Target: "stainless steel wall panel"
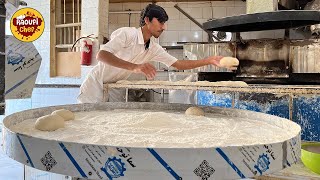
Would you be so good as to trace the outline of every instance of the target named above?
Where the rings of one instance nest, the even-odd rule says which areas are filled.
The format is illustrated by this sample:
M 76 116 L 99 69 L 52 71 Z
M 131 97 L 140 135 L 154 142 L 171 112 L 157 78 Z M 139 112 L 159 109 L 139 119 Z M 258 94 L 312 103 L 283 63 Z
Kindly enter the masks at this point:
M 231 43 L 225 43 L 221 42 L 223 43 L 203 44 L 186 44 L 183 46 L 183 50 L 184 58 L 188 60 L 198 60 L 206 58 L 209 56 L 230 56 L 234 57 L 235 56 L 235 52 L 234 47 Z M 192 72 L 227 72 L 228 70 L 224 68 L 220 68 L 213 66 L 209 65 L 192 70 Z
M 290 60 L 292 64 L 292 67 L 293 73 L 320 73 L 320 42 L 318 41 L 313 41 L 309 40 L 311 41 L 298 41 L 292 42 L 291 46 L 290 47 Z

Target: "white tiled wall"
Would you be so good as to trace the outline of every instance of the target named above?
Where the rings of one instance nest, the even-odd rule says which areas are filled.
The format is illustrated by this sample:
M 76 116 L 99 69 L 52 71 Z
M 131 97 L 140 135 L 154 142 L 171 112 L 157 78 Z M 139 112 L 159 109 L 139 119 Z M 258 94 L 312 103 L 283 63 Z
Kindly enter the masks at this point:
M 96 55 L 103 41 L 103 37 L 107 37 L 108 36 L 107 27 L 108 21 L 108 17 L 109 1 L 103 0 L 82 0 L 81 17 L 82 20 L 81 25 L 81 34 L 82 36 L 86 36 L 92 34 L 96 37 L 97 37 L 97 41 L 96 39 L 93 44 L 92 58 L 92 62 L 91 66 L 93 66 L 97 64 Z M 82 71 L 82 74 L 84 74 L 84 71 Z
M 208 35 L 203 30 L 184 15 L 173 6 L 177 3 L 171 2 L 160 2 L 156 3 L 165 9 L 169 17 L 169 21 L 166 23 L 167 27 L 166 29 L 159 38 L 159 44 L 165 46 L 174 46 L 179 45 L 179 42 L 208 42 Z M 182 2 L 178 3 L 179 7 L 185 11 L 197 21 L 201 24 L 211 19 L 221 18 L 223 17 L 236 15 L 245 14 L 246 10 L 246 6 L 245 2 L 241 1 L 205 1 L 201 2 Z M 115 14 L 109 13 L 109 25 L 108 29 L 109 35 L 116 29 L 125 26 L 129 26 L 129 14 L 125 13 L 121 14 Z M 109 12 L 121 12 L 125 11 L 129 9 L 137 11 L 137 10 L 141 11 L 148 3 L 111 3 L 109 7 Z M 131 21 L 130 25 L 135 27 L 139 27 L 139 14 L 132 14 L 131 17 Z M 172 55 L 179 59 L 183 59 L 182 50 L 169 50 L 168 52 Z M 259 35 L 252 35 L 250 33 L 243 35 L 247 38 L 255 37 L 255 36 L 259 37 Z M 163 69 L 164 67 L 159 68 Z
M 95 58 L 96 53 L 98 52 L 99 46 L 102 42 L 103 36 L 107 38 L 108 34 L 107 28 L 108 26 L 108 9 L 109 4 L 108 1 L 102 0 L 82 0 L 83 5 L 81 10 L 82 12 L 82 35 L 86 35 L 93 34 L 98 37 L 98 39 L 93 47 L 93 62 L 92 66 L 82 66 L 81 78 L 72 78 L 58 77 L 50 78 L 50 25 L 52 24 L 50 21 L 50 0 L 25 0 L 29 7 L 34 8 L 40 12 L 44 18 L 45 22 L 45 30 L 39 39 L 33 42 L 35 46 L 39 52 L 42 58 L 42 63 L 38 75 L 36 83 L 39 84 L 79 84 L 83 81 L 87 74 L 97 62 Z
M 175 45 L 179 42 L 207 42 L 207 34 L 199 27 L 176 9 L 174 6 L 177 3 L 171 2 L 159 2 L 157 4 L 163 7 L 166 11 L 169 17 L 169 21 L 166 23 L 167 27 L 166 31 L 163 32 L 159 39 L 160 44 L 166 46 Z M 202 2 L 182 2 L 178 3 L 179 7 L 181 8 L 201 24 L 205 22 L 210 19 L 224 17 L 230 15 L 235 15 L 244 14 L 246 10 L 245 2 L 239 1 L 204 1 Z M 109 14 L 109 35 L 116 29 L 124 26 L 128 26 L 129 16 L 128 14 Z M 129 9 L 134 10 L 142 10 L 146 5 L 146 3 L 111 3 L 109 7 L 109 12 L 125 11 Z M 139 16 L 140 15 L 136 14 L 131 17 L 131 26 L 139 27 Z
M 160 45 L 168 46 L 173 45 L 177 45 L 177 42 L 208 42 L 208 36 L 204 31 L 175 8 L 174 9 L 175 2 L 159 2 L 157 4 L 163 7 L 166 11 L 169 17 L 169 20 L 166 24 L 167 28 L 160 37 L 159 40 Z M 201 24 L 211 19 L 222 18 L 228 16 L 233 16 L 247 13 L 246 12 L 246 3 L 240 0 L 236 0 L 232 1 L 213 1 L 191 2 L 178 2 L 179 7 L 186 12 Z M 241 33 L 242 39 L 278 38 L 282 38 L 284 34 L 284 30 L 278 30 L 274 31 L 248 32 Z M 125 14 L 109 14 L 109 25 L 108 29 L 109 35 L 116 29 L 124 26 L 128 26 L 129 19 L 129 15 L 124 13 Z M 145 7 L 147 3 L 111 3 L 109 7 L 109 12 L 114 12 L 125 11 L 129 9 L 134 10 L 141 10 Z M 138 27 L 139 25 L 139 14 L 135 14 L 131 16 L 131 26 Z
M 108 1 L 102 0 L 83 0 L 82 15 L 82 35 L 95 34 L 98 38 L 99 43 L 94 47 L 93 58 L 98 50 L 98 44 L 101 44 L 103 36 L 108 37 L 116 29 L 120 27 L 129 26 L 129 14 L 109 14 L 108 11 L 113 12 L 130 10 L 135 11 L 140 11 L 149 3 L 113 3 L 109 4 Z M 87 73 L 91 70 L 92 66 L 87 67 L 83 65 L 82 69 L 81 78 L 50 78 L 50 23 L 50 1 L 46 0 L 24 0 L 28 3 L 28 7 L 32 7 L 40 11 L 45 20 L 45 30 L 43 34 L 38 40 L 34 41 L 35 45 L 43 59 L 42 62 L 37 80 L 37 84 L 80 84 L 86 76 Z M 175 8 L 174 9 L 175 2 L 159 2 L 157 4 L 163 7 L 167 12 L 169 16 L 169 20 L 167 23 L 167 30 L 160 36 L 159 41 L 160 45 L 170 46 L 171 45 L 177 45 L 177 42 L 207 42 L 208 37 L 207 34 Z M 244 14 L 246 10 L 246 3 L 240 0 L 235 0 L 233 1 L 214 1 L 192 2 L 182 2 L 178 3 L 179 6 L 202 24 L 209 19 L 235 15 Z M 283 31 L 267 31 L 269 32 L 242 33 L 243 39 L 262 38 L 270 37 L 273 38 L 282 37 Z M 139 25 L 140 14 L 135 13 L 130 15 L 130 26 L 138 27 Z M 182 59 L 182 50 L 169 50 L 168 52 L 179 59 Z M 94 59 L 94 64 L 97 62 Z
M 39 52 L 42 58 L 42 62 L 39 71 L 36 82 L 38 84 L 80 84 L 83 80 L 86 74 L 82 74 L 82 78 L 59 78 L 61 77 L 50 78 L 50 26 L 53 22 L 50 22 L 50 1 L 48 0 L 25 0 L 25 1 L 28 5 L 28 7 L 31 7 L 39 11 L 42 15 L 44 19 L 45 23 L 45 29 L 42 35 L 35 41 L 33 43 Z

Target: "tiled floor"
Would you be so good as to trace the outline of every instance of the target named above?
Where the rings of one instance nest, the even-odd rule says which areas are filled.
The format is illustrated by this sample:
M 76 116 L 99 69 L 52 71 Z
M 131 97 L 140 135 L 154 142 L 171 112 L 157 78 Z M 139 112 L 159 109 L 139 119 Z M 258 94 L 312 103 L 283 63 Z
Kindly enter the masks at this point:
M 24 166 L 16 161 L 15 161 L 10 158 L 5 154 L 4 153 L 2 147 L 2 121 L 4 117 L 4 115 L 0 115 L 0 156 L 0 180 L 23 180 L 24 178 Z
M 24 169 L 23 165 L 11 159 L 3 153 L 2 147 L 1 145 L 0 154 L 0 180 L 23 180 L 24 178 Z M 2 139 L 2 133 L 0 133 L 0 139 Z
M 27 99 L 9 100 L 6 101 L 6 115 L 9 115 L 13 113 L 28 109 L 48 106 L 68 104 L 72 104 L 76 103 L 76 98 L 78 94 L 79 90 L 78 88 L 35 88 L 32 95 L 32 98 Z M 6 156 L 2 150 L 2 145 L 0 148 L 0 180 L 24 180 L 24 166 L 21 164 L 13 160 Z M 2 132 L 1 134 L 2 126 L 2 121 L 5 115 L 0 115 L 0 144 L 2 144 Z M 50 175 L 49 179 L 52 177 Z M 30 180 L 34 178 L 29 178 Z M 35 178 L 38 179 L 40 178 Z M 41 178 L 44 179 L 46 178 Z

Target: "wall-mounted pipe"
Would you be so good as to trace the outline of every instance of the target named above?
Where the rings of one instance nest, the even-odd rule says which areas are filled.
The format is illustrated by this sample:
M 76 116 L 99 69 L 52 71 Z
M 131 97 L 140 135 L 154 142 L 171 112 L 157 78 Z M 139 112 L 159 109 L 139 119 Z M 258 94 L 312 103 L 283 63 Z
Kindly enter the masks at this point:
M 207 41 L 212 42 L 213 42 L 213 39 L 211 38 L 217 39 L 215 40 L 220 41 L 220 39 L 216 36 L 212 34 L 212 32 L 205 29 L 204 29 L 202 25 L 187 13 L 178 6 L 178 4 L 175 4 L 174 7 L 188 18 L 197 25 L 204 31 L 208 34 L 209 40 Z
M 131 15 L 134 14 L 139 14 L 142 12 L 140 11 L 131 11 L 130 9 L 127 11 L 121 11 L 113 12 L 109 12 L 109 14 L 128 14 L 129 16 L 128 22 L 129 22 L 128 26 L 131 27 Z
M 113 12 L 109 12 L 109 14 L 139 14 L 142 12 L 140 11 L 117 11 Z

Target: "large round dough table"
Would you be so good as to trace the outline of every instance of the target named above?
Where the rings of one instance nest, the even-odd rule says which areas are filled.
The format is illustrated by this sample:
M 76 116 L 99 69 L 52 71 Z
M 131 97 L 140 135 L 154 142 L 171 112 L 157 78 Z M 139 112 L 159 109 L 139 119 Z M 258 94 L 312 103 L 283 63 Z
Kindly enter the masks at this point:
M 185 111 L 192 105 L 172 104 L 140 103 L 103 103 L 101 104 L 83 104 L 48 107 L 23 111 L 8 116 L 4 119 L 3 138 L 3 148 L 5 153 L 13 159 L 26 165 L 42 170 L 76 177 L 92 179 L 203 179 L 211 178 L 216 179 L 237 179 L 258 176 L 275 172 L 290 166 L 298 161 L 300 157 L 300 126 L 289 120 L 266 114 L 243 110 L 207 107 L 201 107 L 205 112 L 205 116 L 199 116 L 185 115 Z M 75 113 L 75 120 L 66 121 L 65 127 L 54 131 L 41 131 L 34 128 L 34 124 L 37 118 L 48 114 L 59 109 L 67 109 Z

